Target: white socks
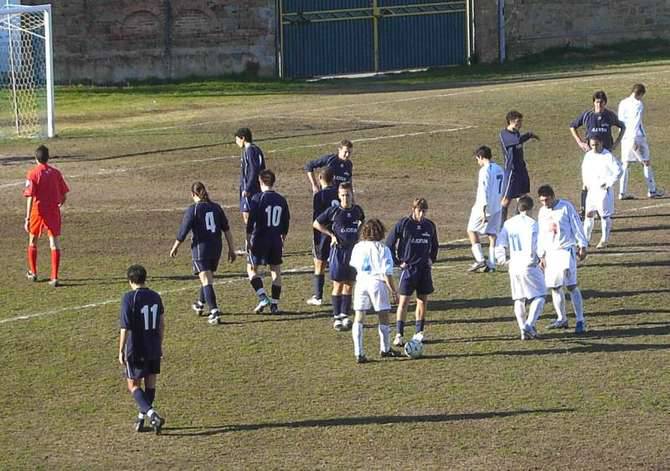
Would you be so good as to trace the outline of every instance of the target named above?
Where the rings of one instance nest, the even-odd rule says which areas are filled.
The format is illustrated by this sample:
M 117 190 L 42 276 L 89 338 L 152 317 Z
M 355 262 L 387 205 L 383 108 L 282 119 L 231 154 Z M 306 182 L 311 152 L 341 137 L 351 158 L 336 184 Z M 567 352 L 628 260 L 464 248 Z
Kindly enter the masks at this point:
M 476 262 L 482 262 L 484 261 L 484 257 L 481 245 L 480 243 L 475 243 L 477 244 L 472 244 L 471 249 Z
M 601 241 L 605 242 L 609 240 L 609 237 L 612 225 L 612 222 L 610 217 L 606 217 L 601 219 Z
M 558 317 L 557 320 L 559 321 L 563 321 L 567 320 L 566 308 L 565 303 L 565 297 L 562 286 L 561 288 L 552 288 L 551 291 L 552 299 L 555 310 Z
M 491 268 L 495 268 L 496 266 L 495 245 L 496 244 L 490 244 L 489 247 L 489 251 L 488 266 Z
M 577 322 L 584 321 L 583 299 L 579 288 L 576 287 L 570 291 L 571 298 L 573 307 L 575 311 L 576 319 Z
M 523 331 L 525 324 L 525 317 L 526 313 L 524 300 L 514 300 L 514 311 L 519 328 L 520 331 Z
M 656 191 L 656 187 L 653 169 L 652 169 L 650 165 L 644 165 L 643 167 L 643 171 L 647 186 L 650 193 L 655 193 Z
M 619 190 L 620 195 L 625 195 L 627 192 L 628 181 L 630 173 L 630 169 L 628 161 L 624 161 L 622 165 L 622 169 L 623 171 L 622 175 L 620 179 L 620 192 Z
M 545 304 L 545 298 L 542 296 L 534 298 L 531 302 L 529 311 L 529 317 L 527 323 L 527 325 L 534 327 L 536 323 L 541 315 Z
M 354 355 L 357 357 L 364 355 L 363 344 L 363 327 L 364 327 L 363 323 L 358 321 L 354 321 L 352 325 L 352 335 L 354 346 Z
M 595 223 L 595 219 L 592 217 L 585 217 L 583 226 L 587 241 L 590 241 Z
M 378 324 L 378 330 L 380 342 L 380 352 L 387 352 L 391 349 L 390 337 L 391 329 L 390 325 L 386 324 Z

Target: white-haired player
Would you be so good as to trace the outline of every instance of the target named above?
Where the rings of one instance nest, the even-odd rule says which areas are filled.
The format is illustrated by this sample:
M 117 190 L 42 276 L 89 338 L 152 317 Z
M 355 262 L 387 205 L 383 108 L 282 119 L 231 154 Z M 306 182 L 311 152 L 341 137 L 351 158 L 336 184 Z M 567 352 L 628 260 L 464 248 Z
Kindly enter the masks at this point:
M 356 271 L 356 282 L 354 294 L 353 305 L 355 312 L 355 319 L 352 326 L 352 335 L 354 346 L 354 352 L 357 364 L 367 362 L 363 346 L 363 324 L 367 310 L 372 309 L 379 314 L 379 324 L 378 328 L 380 343 L 380 357 L 400 357 L 401 353 L 391 348 L 389 317 L 389 312 L 391 308 L 389 294 L 397 301 L 397 295 L 393 279 L 393 258 L 390 249 L 384 244 L 385 228 L 379 219 L 371 219 L 363 224 L 360 235 L 360 240 L 353 248 L 349 263 Z
M 576 259 L 585 260 L 588 243 L 584 234 L 581 221 L 577 212 L 572 203 L 563 199 L 557 199 L 551 186 L 543 185 L 538 190 L 539 199 L 542 204 L 538 214 L 538 226 L 539 230 L 538 245 L 538 254 L 540 258 L 540 265 L 544 270 L 546 287 L 551 291 L 553 304 L 557 314 L 557 319 L 549 327 L 550 329 L 567 328 L 568 324 L 565 302 L 564 287 L 569 291 L 576 317 L 575 334 L 583 334 L 586 329 L 582 296 L 577 284 L 577 272 Z
M 474 156 L 480 168 L 478 175 L 478 184 L 475 203 L 472 208 L 467 227 L 467 231 L 475 261 L 467 271 L 474 272 L 482 270 L 487 271 L 495 271 L 495 244 L 496 236 L 501 225 L 502 207 L 501 203 L 503 192 L 504 170 L 499 165 L 492 161 L 491 149 L 486 146 L 481 146 L 475 151 Z M 480 235 L 487 235 L 489 239 L 489 258 L 487 263 L 483 253 L 480 241 Z
M 514 310 L 522 340 L 538 337 L 535 325 L 541 314 L 545 303 L 546 288 L 544 275 L 539 265 L 538 246 L 538 224 L 530 215 L 534 204 L 532 198 L 526 195 L 519 198 L 517 206 L 518 214 L 505 222 L 496 242 L 496 257 L 501 264 L 505 261 L 505 248 L 509 248 L 510 259 L 508 267 Z M 526 302 L 530 303 L 529 314 L 526 318 Z
M 599 214 L 601 221 L 601 239 L 596 248 L 603 248 L 607 246 L 612 225 L 611 217 L 614 213 L 614 195 L 612 187 L 621 176 L 622 172 L 621 164 L 610 152 L 604 149 L 602 140 L 598 135 L 589 139 L 590 150 L 585 154 L 582 164 L 582 177 L 584 186 L 587 190 L 585 205 L 584 232 L 589 243 L 595 223 L 595 215 Z
M 626 129 L 621 144 L 623 171 L 623 175 L 620 181 L 619 199 L 634 199 L 627 191 L 629 174 L 629 164 L 637 162 L 642 163 L 644 175 L 648 190 L 647 196 L 652 199 L 664 196 L 664 191 L 657 188 L 653 171 L 651 167 L 649 148 L 647 141 L 646 132 L 643 124 L 644 106 L 642 99 L 646 92 L 644 84 L 636 83 L 632 88 L 631 95 L 620 102 L 618 109 L 618 119 L 625 123 Z

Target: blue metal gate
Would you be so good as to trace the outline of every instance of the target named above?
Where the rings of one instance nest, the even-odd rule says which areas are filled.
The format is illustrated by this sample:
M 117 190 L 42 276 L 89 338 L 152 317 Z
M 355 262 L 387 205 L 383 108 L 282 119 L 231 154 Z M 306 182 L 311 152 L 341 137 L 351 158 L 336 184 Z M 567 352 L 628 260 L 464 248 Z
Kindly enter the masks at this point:
M 425 0 L 284 0 L 279 0 L 280 36 L 279 44 L 281 77 L 300 77 L 371 72 L 421 67 L 453 65 L 465 63 L 467 55 L 466 44 L 468 16 L 466 10 L 470 0 L 445 1 Z

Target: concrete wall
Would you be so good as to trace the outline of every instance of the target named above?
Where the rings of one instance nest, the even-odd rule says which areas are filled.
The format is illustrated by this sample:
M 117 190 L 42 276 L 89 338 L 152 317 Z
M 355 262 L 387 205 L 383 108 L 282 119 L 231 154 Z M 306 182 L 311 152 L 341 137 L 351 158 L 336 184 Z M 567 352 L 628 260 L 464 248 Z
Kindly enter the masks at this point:
M 553 47 L 569 45 L 579 47 L 593 47 L 599 44 L 620 42 L 632 39 L 662 38 L 670 40 L 670 0 L 505 0 L 506 55 L 511 59 L 538 52 Z M 498 56 L 497 21 L 497 0 L 475 0 L 476 24 L 476 52 L 481 62 L 494 62 Z
M 275 34 L 276 29 L 275 0 L 52 0 L 54 31 L 54 55 L 56 80 L 60 83 L 90 81 L 96 83 L 106 83 L 155 78 L 164 79 L 178 79 L 196 76 L 203 77 L 245 72 L 257 73 L 262 76 L 272 76 L 275 72 L 276 59 Z M 23 4 L 38 4 L 47 2 L 36 0 L 24 0 Z

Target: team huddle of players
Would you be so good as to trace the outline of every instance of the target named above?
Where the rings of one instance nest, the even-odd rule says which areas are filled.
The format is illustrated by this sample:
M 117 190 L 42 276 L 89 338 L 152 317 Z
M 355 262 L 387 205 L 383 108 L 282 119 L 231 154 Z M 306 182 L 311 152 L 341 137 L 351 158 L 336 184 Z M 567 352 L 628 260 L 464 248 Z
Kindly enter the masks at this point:
M 523 115 L 511 110 L 499 136 L 504 159 L 504 168 L 494 162 L 490 147 L 480 146 L 474 153 L 479 169 L 476 199 L 466 228 L 475 260 L 469 272 L 494 272 L 498 263 L 507 265 L 521 340 L 538 337 L 536 323 L 543 309 L 548 290 L 558 317 L 548 328 L 568 328 L 564 289 L 569 290 L 576 317 L 575 334 L 586 330 L 582 297 L 577 284 L 577 259 L 584 260 L 597 215 L 601 221 L 601 238 L 597 248 L 607 247 L 614 209 L 613 185 L 620 179 L 619 196 L 621 200 L 634 198 L 627 192 L 629 163 L 642 162 L 650 198 L 664 195 L 655 185 L 643 120 L 645 86 L 636 83 L 630 96 L 621 102 L 618 115 L 606 109 L 607 97 L 601 90 L 593 95 L 593 109 L 585 112 L 571 124 L 571 133 L 585 154 L 582 166 L 583 190 L 581 219 L 571 202 L 557 198 L 549 184 L 538 187 L 537 194 L 541 205 L 536 222 L 532 217 L 534 203 L 530 195 L 530 180 L 523 154 L 523 143 L 539 137 L 531 132 L 521 134 Z M 354 144 L 345 139 L 338 144 L 337 152 L 306 163 L 305 170 L 313 192 L 313 295 L 306 302 L 317 307 L 323 304 L 326 267 L 333 285 L 331 297 L 334 330 L 352 332 L 356 363 L 368 362 L 363 344 L 363 323 L 367 310 L 378 312 L 380 357 L 398 357 L 401 353 L 391 347 L 405 345 L 405 320 L 411 296 L 416 293 L 416 327 L 412 342 L 423 342 L 428 297 L 433 291 L 431 268 L 437 257 L 439 242 L 435 224 L 427 218 L 428 204 L 425 198 L 415 198 L 408 213 L 388 233 L 380 219 L 366 220 L 363 209 L 354 202 L 352 153 Z M 241 148 L 240 209 L 246 229 L 245 249 L 237 251 L 223 207 L 211 200 L 203 182 L 195 182 L 191 188 L 192 205 L 187 208 L 169 256 L 176 257 L 180 246 L 190 233 L 193 270 L 200 280 L 199 297 L 191 307 L 200 315 L 207 315 L 208 324 L 220 324 L 221 316 L 214 288 L 214 278 L 226 239 L 228 262 L 234 262 L 238 254 L 245 255 L 248 280 L 259 301 L 253 312 L 278 314 L 282 287 L 281 268 L 284 242 L 289 230 L 290 214 L 287 200 L 274 189 L 276 175 L 266 167 L 262 150 L 254 143 L 250 128 L 240 128 L 235 134 L 236 144 Z M 165 421 L 153 408 L 162 353 L 163 325 L 163 305 L 159 294 L 146 287 L 146 270 L 141 265 L 132 265 L 126 274 L 132 290 L 124 295 L 120 315 L 119 363 L 124 366 L 129 390 L 140 409 L 134 429 L 143 431 L 145 418 L 158 434 Z M 58 287 L 60 209 L 69 190 L 60 172 L 48 164 L 49 150 L 41 145 L 36 152 L 37 166 L 29 172 L 24 193 L 27 198 L 25 229 L 29 234 L 27 278 L 37 280 L 37 239 L 42 232 L 48 232 L 52 257 L 51 284 Z M 267 264 L 271 275 L 271 292 L 266 291 L 258 268 Z M 397 304 L 395 337 L 392 343 L 389 316 L 392 302 Z M 484 255 L 479 236 L 485 235 L 489 238 L 488 260 Z M 623 166 L 610 152 L 621 142 Z M 517 214 L 507 220 L 508 207 L 515 198 Z M 397 289 L 393 276 L 394 266 L 401 268 Z M 620 128 L 616 141 L 612 137 L 612 125 Z M 578 132 L 581 126 L 586 131 L 584 140 Z

